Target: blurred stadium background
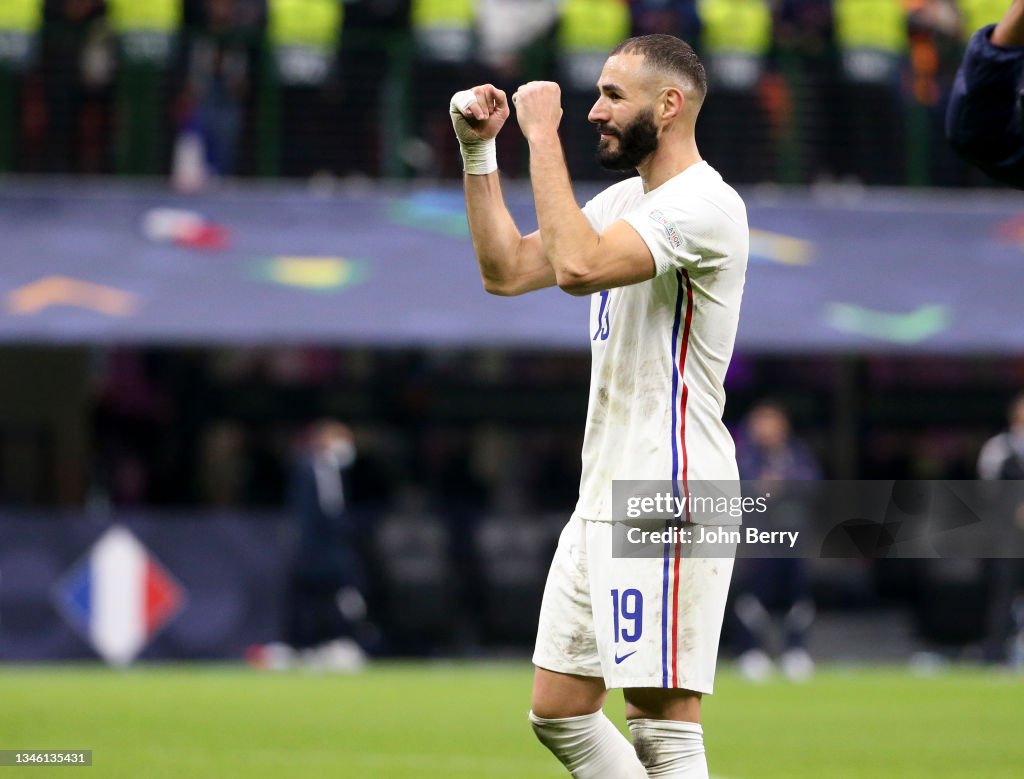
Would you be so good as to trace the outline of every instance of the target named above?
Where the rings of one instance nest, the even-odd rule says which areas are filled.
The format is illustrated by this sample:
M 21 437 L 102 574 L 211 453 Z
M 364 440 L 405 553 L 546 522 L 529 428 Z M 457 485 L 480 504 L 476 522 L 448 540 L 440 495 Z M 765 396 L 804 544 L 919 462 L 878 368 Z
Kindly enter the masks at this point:
M 553 290 L 509 301 L 482 293 L 468 237 L 447 103 L 454 90 L 489 81 L 510 91 L 527 79 L 552 78 L 564 86 L 563 144 L 581 200 L 613 181 L 592 159 L 595 138 L 585 119 L 604 52 L 630 33 L 671 32 L 695 43 L 711 74 L 711 93 L 697 132 L 702 153 L 747 199 L 753 249 L 725 419 L 742 441 L 747 412 L 766 397 L 782 403 L 829 479 L 972 479 L 981 444 L 1006 427 L 1008 401 L 1024 388 L 1024 213 L 1021 199 L 956 159 L 942 137 L 945 102 L 967 37 L 1008 7 L 998 0 L 0 0 L 0 662 L 0 677 L 19 703 L 0 714 L 0 748 L 103 748 L 122 757 L 106 767 L 118 775 L 163 775 L 140 764 L 167 761 L 166 775 L 252 775 L 261 759 L 266 775 L 419 776 L 558 776 L 524 725 L 530 648 L 548 560 L 575 499 L 589 375 L 585 304 Z M 722 697 L 709 706 L 713 766 L 728 776 L 1009 776 L 1020 763 L 1021 685 L 1012 654 L 985 665 L 993 582 L 986 560 L 811 560 L 810 576 L 817 612 L 809 652 L 825 670 L 806 686 L 745 687 L 726 662 Z M 373 659 L 364 676 L 326 680 L 240 670 L 271 662 L 254 648 L 283 640 L 298 520 L 287 496 L 313 423 L 330 417 L 352 426 L 359 455 L 346 476 L 346 531 L 364 570 L 361 639 Z M 135 668 L 117 673 L 99 671 L 91 561 L 111 529 L 143 590 L 147 621 L 106 658 Z M 263 707 L 311 707 L 296 722 L 339 721 L 360 737 L 333 743 L 331 732 L 256 723 L 239 738 L 187 731 L 158 744 L 181 701 L 161 694 L 181 684 L 230 721 Z M 498 141 L 510 206 L 525 229 L 533 225 L 524 142 L 511 125 Z M 907 737 L 930 761 L 921 774 L 894 734 L 917 717 L 954 736 L 973 717 L 973 746 L 951 755 L 913 728 Z M 812 754 L 775 727 L 753 749 L 736 731 L 821 708 Z M 471 719 L 482 700 L 492 704 L 479 719 L 404 740 L 387 732 L 454 709 Z M 883 700 L 899 696 L 902 707 L 879 727 L 828 713 L 839 699 L 870 720 Z M 387 719 L 406 696 L 419 701 L 409 722 Z M 142 698 L 163 712 L 128 726 Z M 57 715 L 91 700 L 96 719 Z M 722 658 L 737 655 L 736 634 L 727 624 Z M 437 666 L 442 657 L 509 665 Z M 170 752 L 189 747 L 195 754 L 176 765 Z M 1003 701 L 1018 717 L 992 718 Z

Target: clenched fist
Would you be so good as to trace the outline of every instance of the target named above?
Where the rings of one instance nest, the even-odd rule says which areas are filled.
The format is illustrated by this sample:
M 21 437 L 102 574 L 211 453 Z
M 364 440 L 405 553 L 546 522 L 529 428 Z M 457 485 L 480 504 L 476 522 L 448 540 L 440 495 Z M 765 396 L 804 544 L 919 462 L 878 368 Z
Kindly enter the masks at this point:
M 450 104 L 451 119 L 457 136 L 461 144 L 470 145 L 494 139 L 506 121 L 510 112 L 505 92 L 488 83 L 455 94 Z
M 525 137 L 530 140 L 537 135 L 549 132 L 557 132 L 563 112 L 561 107 L 560 88 L 556 82 L 534 81 L 521 86 L 511 98 L 516 109 L 517 120 Z

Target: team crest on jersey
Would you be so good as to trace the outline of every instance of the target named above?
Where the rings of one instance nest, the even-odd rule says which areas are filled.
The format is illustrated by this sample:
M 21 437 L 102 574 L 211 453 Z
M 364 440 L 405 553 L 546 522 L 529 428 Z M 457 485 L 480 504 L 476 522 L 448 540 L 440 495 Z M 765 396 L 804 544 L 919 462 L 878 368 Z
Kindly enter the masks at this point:
M 674 248 L 680 248 L 682 244 L 682 240 L 680 235 L 674 224 L 670 222 L 663 212 L 659 209 L 655 209 L 650 212 L 649 217 L 658 223 L 661 224 L 670 242 Z

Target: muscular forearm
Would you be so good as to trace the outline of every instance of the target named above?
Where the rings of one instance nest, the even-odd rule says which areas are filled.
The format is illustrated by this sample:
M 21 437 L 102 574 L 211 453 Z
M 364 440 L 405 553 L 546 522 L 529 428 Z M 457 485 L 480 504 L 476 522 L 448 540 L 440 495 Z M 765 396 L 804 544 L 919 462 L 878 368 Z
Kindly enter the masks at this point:
M 1024 46 L 1024 0 L 1015 0 L 1011 7 L 998 23 L 993 31 L 990 39 L 993 44 L 1005 47 Z
M 485 175 L 464 175 L 464 181 L 468 219 L 471 237 L 484 285 L 490 291 L 494 291 L 513 276 L 513 262 L 521 235 L 504 202 L 497 172 Z
M 497 172 L 485 175 L 464 175 L 464 183 L 470 232 L 484 287 L 490 294 L 505 295 L 517 295 L 554 284 L 554 273 L 541 251 L 527 245 L 527 240 L 521 234 L 504 201 Z
M 592 255 L 600 239 L 576 203 L 557 132 L 553 129 L 535 134 L 529 139 L 531 180 L 540 230 L 548 258 L 560 288 L 574 294 L 590 294 L 588 258 Z

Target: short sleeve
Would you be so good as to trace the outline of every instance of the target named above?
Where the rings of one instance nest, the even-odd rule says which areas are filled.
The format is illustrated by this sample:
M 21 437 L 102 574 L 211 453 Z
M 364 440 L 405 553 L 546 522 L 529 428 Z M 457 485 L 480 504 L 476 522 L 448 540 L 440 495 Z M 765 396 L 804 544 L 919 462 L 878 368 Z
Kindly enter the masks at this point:
M 634 177 L 617 183 L 598 193 L 583 206 L 582 211 L 595 231 L 601 233 L 619 218 L 624 208 L 628 208 L 628 203 L 642 195 L 642 187 L 639 177 Z
M 740 201 L 740 214 L 730 214 L 725 208 L 705 197 L 693 196 L 665 201 L 649 203 L 624 215 L 623 219 L 635 229 L 648 246 L 654 259 L 658 276 L 679 268 L 695 272 L 715 270 L 741 254 L 745 257 L 749 243 L 745 215 Z
M 599 202 L 599 196 L 590 200 L 583 206 L 581 210 L 588 220 L 592 228 L 599 233 L 602 229 L 601 224 Z
M 599 233 L 603 231 L 608 225 L 607 215 L 609 198 L 609 191 L 606 190 L 596 195 L 583 206 L 582 211 L 587 218 L 593 229 Z

